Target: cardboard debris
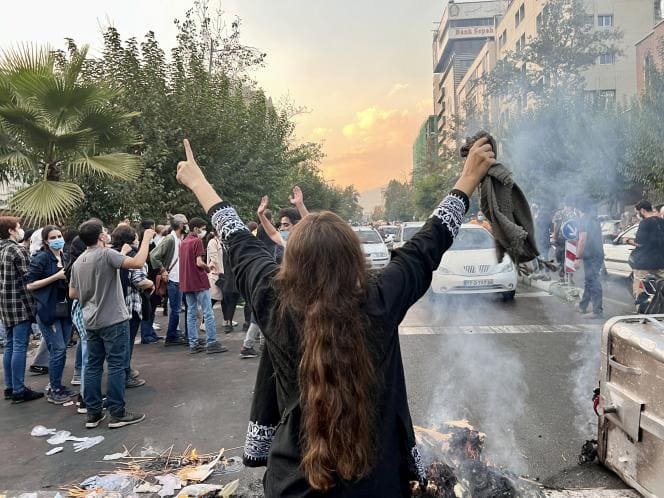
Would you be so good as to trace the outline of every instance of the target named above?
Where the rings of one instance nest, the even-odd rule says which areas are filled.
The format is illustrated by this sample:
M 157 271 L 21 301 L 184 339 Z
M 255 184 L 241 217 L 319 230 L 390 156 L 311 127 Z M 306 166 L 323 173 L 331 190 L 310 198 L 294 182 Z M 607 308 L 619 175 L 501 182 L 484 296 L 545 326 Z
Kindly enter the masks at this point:
M 224 449 L 221 449 L 217 457 L 208 463 L 192 467 L 186 467 L 179 471 L 178 475 L 182 480 L 202 482 L 206 480 L 211 474 L 223 455 Z

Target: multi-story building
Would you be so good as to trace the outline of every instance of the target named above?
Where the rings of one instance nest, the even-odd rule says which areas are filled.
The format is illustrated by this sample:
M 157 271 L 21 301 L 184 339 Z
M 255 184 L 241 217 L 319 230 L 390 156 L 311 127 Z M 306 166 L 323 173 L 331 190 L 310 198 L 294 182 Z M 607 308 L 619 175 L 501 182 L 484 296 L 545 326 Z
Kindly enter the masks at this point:
M 649 63 L 655 64 L 660 70 L 664 68 L 664 20 L 660 20 L 649 34 L 636 44 L 636 75 L 637 93 L 641 94 L 644 90 L 647 83 L 646 76 L 646 68 Z
M 489 0 L 458 3 L 450 0 L 444 11 L 433 38 L 434 110 L 438 123 L 439 141 L 449 140 L 449 134 L 453 127 L 452 120 L 458 109 L 457 88 L 469 68 L 488 40 L 493 40 L 495 36 L 495 26 L 498 18 L 504 10 L 505 0 Z
M 497 62 L 511 52 L 518 52 L 537 36 L 538 26 L 547 0 L 507 0 L 500 2 L 474 2 L 467 4 L 450 4 L 444 12 L 441 26 L 450 19 L 449 11 L 451 6 L 490 4 L 497 10 L 494 14 L 495 27 L 490 34 L 482 40 L 474 39 L 480 46 L 474 45 L 463 53 L 474 53 L 473 61 L 464 56 L 462 63 L 452 64 L 457 51 L 454 46 L 449 49 L 439 44 L 457 42 L 438 35 L 443 31 L 440 27 L 434 38 L 434 60 L 439 62 L 434 69 L 434 91 L 435 111 L 439 117 L 439 133 L 444 136 L 446 122 L 454 115 L 463 117 L 469 108 L 481 109 L 492 124 L 509 119 L 510 107 L 495 101 L 485 102 L 481 76 L 493 70 Z M 587 0 L 587 21 L 597 29 L 619 29 L 623 36 L 618 44 L 621 54 L 606 53 L 600 56 L 593 67 L 589 68 L 584 75 L 589 98 L 625 102 L 637 93 L 637 79 L 633 73 L 637 62 L 634 45 L 648 33 L 662 12 L 663 0 Z M 527 96 L 523 95 L 521 106 L 527 106 Z M 448 95 L 453 87 L 455 95 Z M 471 15 L 465 9 L 464 15 Z
M 437 119 L 435 115 L 431 115 L 423 122 L 413 146 L 413 161 L 412 182 L 415 183 L 433 170 L 438 161 L 438 140 Z

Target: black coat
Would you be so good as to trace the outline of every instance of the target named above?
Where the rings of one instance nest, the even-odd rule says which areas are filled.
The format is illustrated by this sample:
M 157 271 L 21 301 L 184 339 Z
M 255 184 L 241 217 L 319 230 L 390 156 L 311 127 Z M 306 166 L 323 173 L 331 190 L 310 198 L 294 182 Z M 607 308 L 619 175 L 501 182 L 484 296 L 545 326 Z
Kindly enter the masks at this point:
M 263 244 L 246 230 L 238 228 L 239 220 L 232 209 L 225 203 L 213 207 L 209 213 L 219 233 L 226 235 L 231 261 L 239 291 L 250 299 L 255 318 L 266 339 L 266 347 L 259 366 L 244 454 L 245 465 L 254 466 L 267 465 L 264 481 L 265 497 L 393 497 L 410 495 L 409 480 L 424 481 L 424 473 L 417 448 L 408 403 L 398 332 L 398 326 L 411 306 L 424 295 L 431 283 L 432 274 L 439 266 L 443 253 L 451 246 L 469 202 L 463 193 L 451 201 L 444 201 L 435 214 L 415 236 L 400 249 L 394 251 L 390 265 L 369 279 L 368 296 L 362 310 L 368 325 L 367 345 L 373 353 L 378 370 L 382 375 L 382 388 L 377 395 L 378 403 L 376 433 L 378 445 L 374 468 L 370 475 L 357 482 L 339 482 L 331 491 L 322 494 L 311 489 L 301 469 L 300 423 L 301 413 L 299 402 L 298 367 L 300 359 L 299 328 L 301 322 L 290 319 L 277 327 L 277 304 L 279 296 L 272 280 L 279 268 Z M 450 211 L 449 202 L 455 206 Z

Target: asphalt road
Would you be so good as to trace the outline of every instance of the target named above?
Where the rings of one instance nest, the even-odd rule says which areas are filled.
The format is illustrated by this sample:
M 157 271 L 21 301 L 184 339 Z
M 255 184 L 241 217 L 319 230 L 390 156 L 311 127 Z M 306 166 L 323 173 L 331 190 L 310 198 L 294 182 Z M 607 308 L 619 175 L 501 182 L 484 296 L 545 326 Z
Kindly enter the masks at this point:
M 467 296 L 441 299 L 427 295 L 412 309 L 401 327 L 401 342 L 414 424 L 433 426 L 448 419 L 466 418 L 487 436 L 486 457 L 495 463 L 555 487 L 624 487 L 617 478 L 597 465 L 578 466 L 577 459 L 582 443 L 596 434 L 590 398 L 597 379 L 601 323 L 582 319 L 570 305 L 534 289 L 520 289 L 515 301 L 505 303 L 493 297 Z M 191 444 L 204 454 L 227 448 L 227 455 L 240 455 L 258 360 L 241 360 L 238 356 L 243 333 L 236 332 L 220 338 L 232 351 L 221 355 L 189 355 L 184 348 L 164 348 L 159 345 L 136 345 L 134 364 L 148 384 L 127 392 L 128 408 L 147 412 L 149 418 L 141 424 L 117 430 L 84 428 L 84 416 L 75 414 L 75 406 L 54 406 L 42 400 L 20 405 L 0 404 L 0 456 L 0 489 L 49 490 L 78 482 L 91 475 L 116 468 L 116 464 L 101 461 L 104 455 L 132 448 L 134 455 L 147 446 L 161 452 L 172 445 L 176 453 Z M 50 457 L 43 455 L 50 447 L 43 438 L 30 437 L 30 429 L 37 424 L 67 430 L 78 436 L 103 435 L 106 439 L 99 445 L 76 454 L 67 442 L 63 452 Z M 605 316 L 629 313 L 629 299 L 621 301 L 611 281 Z M 239 476 L 245 482 L 260 478 L 262 470 L 245 470 L 235 475 L 210 478 L 210 482 L 226 482 Z M 36 388 L 43 388 L 48 378 L 28 376 L 26 382 Z M 70 351 L 64 378 L 71 378 L 74 351 Z

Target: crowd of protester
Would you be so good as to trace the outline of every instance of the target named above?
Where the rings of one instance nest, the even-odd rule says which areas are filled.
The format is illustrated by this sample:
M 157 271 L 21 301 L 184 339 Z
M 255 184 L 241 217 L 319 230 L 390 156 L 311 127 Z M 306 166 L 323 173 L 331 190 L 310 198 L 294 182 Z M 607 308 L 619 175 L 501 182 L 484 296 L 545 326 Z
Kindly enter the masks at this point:
M 86 428 L 96 427 L 110 414 L 109 427 L 114 428 L 140 422 L 146 415 L 125 410 L 125 389 L 139 387 L 147 383 L 131 365 L 135 343 L 187 347 L 190 354 L 215 354 L 229 351 L 218 338 L 218 331 L 229 334 L 239 325 L 234 319 L 236 309 L 243 298 L 237 288 L 227 250 L 214 229 L 208 229 L 208 222 L 200 217 L 188 218 L 183 214 L 174 214 L 163 225 L 147 218 L 134 223 L 125 218 L 111 231 L 98 219 L 87 220 L 73 231 L 54 224 L 25 231 L 18 217 L 0 216 L 0 332 L 4 351 L 3 360 L 5 384 L 4 398 L 14 404 L 41 399 L 59 405 L 75 400 L 78 413 L 87 414 Z M 281 261 L 290 229 L 307 213 L 301 190 L 296 187 L 290 200 L 295 207 L 282 210 L 275 227 L 267 196 L 263 198 L 257 211 L 258 222 L 248 223 L 250 232 L 260 240 L 277 263 Z M 260 356 L 263 339 L 249 302 L 245 298 L 242 332 L 246 335 L 239 353 L 244 360 Z M 26 369 L 30 374 L 49 376 L 44 392 L 25 385 Z M 68 347 L 75 347 L 73 376 L 70 380 L 63 378 Z M 159 307 L 168 318 L 165 336 L 159 335 L 161 328 L 155 319 Z M 40 343 L 28 367 L 28 351 L 31 337 Z M 223 323 L 219 328 L 212 308 L 220 302 Z M 104 362 L 107 366 L 107 391 L 102 395 L 102 375 Z M 205 339 L 199 338 L 199 331 L 204 331 Z M 180 311 L 186 317 L 180 324 Z

